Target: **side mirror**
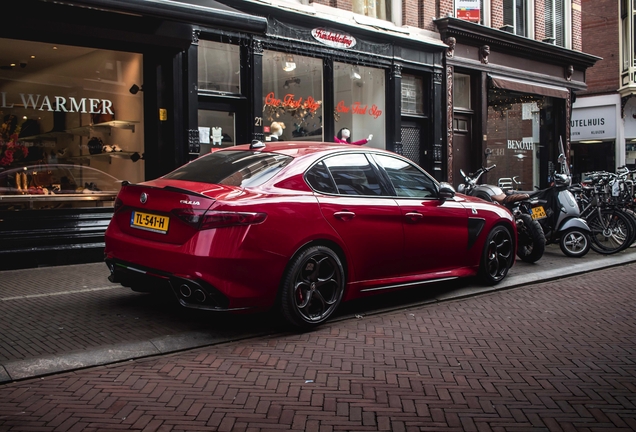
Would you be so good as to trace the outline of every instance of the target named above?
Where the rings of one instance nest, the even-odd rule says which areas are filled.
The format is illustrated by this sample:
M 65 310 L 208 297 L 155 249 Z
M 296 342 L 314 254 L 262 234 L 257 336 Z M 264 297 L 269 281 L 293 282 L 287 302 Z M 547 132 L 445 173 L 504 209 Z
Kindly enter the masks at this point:
M 441 184 L 440 182 L 439 193 L 439 197 L 444 200 L 449 199 L 454 197 L 456 192 L 452 185 L 446 182 L 442 182 Z

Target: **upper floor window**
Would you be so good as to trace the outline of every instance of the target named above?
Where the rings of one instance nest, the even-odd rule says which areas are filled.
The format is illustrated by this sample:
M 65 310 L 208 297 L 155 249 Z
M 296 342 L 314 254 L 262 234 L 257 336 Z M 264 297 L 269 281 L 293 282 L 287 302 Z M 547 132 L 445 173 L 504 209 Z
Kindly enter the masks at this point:
M 504 28 L 508 31 L 521 36 L 528 36 L 528 6 L 526 0 L 503 0 L 503 14 Z
M 566 36 L 565 31 L 566 25 L 565 4 L 565 0 L 545 0 L 545 31 L 546 37 L 545 42 L 553 43 L 559 46 L 566 47 Z
M 352 12 L 360 14 L 370 17 L 390 21 L 392 21 L 392 0 L 352 0 Z

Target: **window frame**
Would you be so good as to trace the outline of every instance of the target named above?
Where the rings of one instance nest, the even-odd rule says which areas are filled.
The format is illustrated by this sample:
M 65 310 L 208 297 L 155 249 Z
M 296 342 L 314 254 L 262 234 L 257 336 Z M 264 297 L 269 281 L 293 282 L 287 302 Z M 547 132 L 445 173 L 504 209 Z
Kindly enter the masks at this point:
M 535 18 L 534 13 L 535 9 L 534 0 L 503 0 L 503 18 L 504 30 L 508 25 L 513 27 L 512 33 L 516 35 L 533 39 L 535 34 L 534 30 Z M 522 14 L 525 28 L 523 34 L 519 32 L 519 26 L 517 20 L 518 15 L 517 11 L 520 4 L 524 9 Z M 512 13 L 512 22 L 506 20 L 505 11 L 507 4 L 511 5 Z
M 545 0 L 544 4 L 545 6 L 544 17 L 546 39 L 542 41 L 550 43 L 552 37 L 554 40 L 553 44 L 566 48 L 571 49 L 571 1 L 565 0 Z M 560 40 L 556 37 L 558 28 L 557 21 L 557 8 L 560 1 L 562 3 L 561 18 L 561 30 L 563 41 Z M 552 26 L 549 33 L 548 18 L 549 13 L 552 22 Z

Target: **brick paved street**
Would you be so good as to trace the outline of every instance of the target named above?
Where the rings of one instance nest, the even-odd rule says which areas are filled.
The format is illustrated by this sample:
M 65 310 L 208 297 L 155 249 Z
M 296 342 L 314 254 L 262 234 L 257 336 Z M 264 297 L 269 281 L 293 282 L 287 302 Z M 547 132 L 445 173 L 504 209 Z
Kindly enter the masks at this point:
M 636 430 L 636 264 L 629 264 L 550 282 L 333 322 L 309 334 L 282 334 L 248 339 L 187 351 L 0 385 L 0 431 L 216 431 L 364 431 L 368 430 L 417 431 L 425 430 L 508 431 L 542 430 L 561 431 Z

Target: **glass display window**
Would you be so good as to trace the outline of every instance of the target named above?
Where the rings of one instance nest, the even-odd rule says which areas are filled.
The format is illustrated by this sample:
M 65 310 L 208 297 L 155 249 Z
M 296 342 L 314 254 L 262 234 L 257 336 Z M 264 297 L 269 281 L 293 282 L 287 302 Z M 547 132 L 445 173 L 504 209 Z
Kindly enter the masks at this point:
M 239 46 L 206 40 L 200 40 L 198 48 L 198 85 L 199 91 L 205 91 L 237 94 L 241 92 L 240 83 L 240 53 Z
M 115 193 L 110 186 L 104 189 L 92 174 L 96 171 L 104 172 L 104 177 L 138 182 L 144 180 L 143 94 L 142 89 L 142 54 L 20 40 L 0 39 L 0 48 L 0 122 L 0 175 L 0 199 L 4 204 L 10 201 L 56 200 L 56 206 L 77 206 L 73 202 L 93 203 L 100 194 L 107 200 L 114 201 Z M 94 195 L 91 200 L 76 199 L 87 195 Z M 92 169 L 72 169 L 73 165 Z M 62 171 L 73 175 L 61 175 Z
M 321 59 L 287 53 L 265 50 L 263 57 L 263 128 L 266 140 L 309 141 L 323 141 L 323 67 Z
M 498 89 L 489 89 L 488 97 L 487 144 L 488 156 L 487 165 L 497 164 L 496 168 L 489 176 L 489 183 L 495 183 L 505 189 L 532 190 L 541 184 L 540 173 L 540 161 L 539 154 L 541 147 L 545 147 L 548 136 L 542 136 L 542 119 L 545 124 L 554 120 L 553 98 Z
M 386 96 L 385 79 L 385 71 L 381 69 L 343 63 L 334 62 L 334 111 L 335 129 L 336 133 L 344 128 L 350 129 L 350 138 L 354 142 L 366 139 L 372 134 L 372 138 L 366 145 L 378 148 L 386 148 L 386 132 L 385 127 L 386 119 L 385 100 Z

